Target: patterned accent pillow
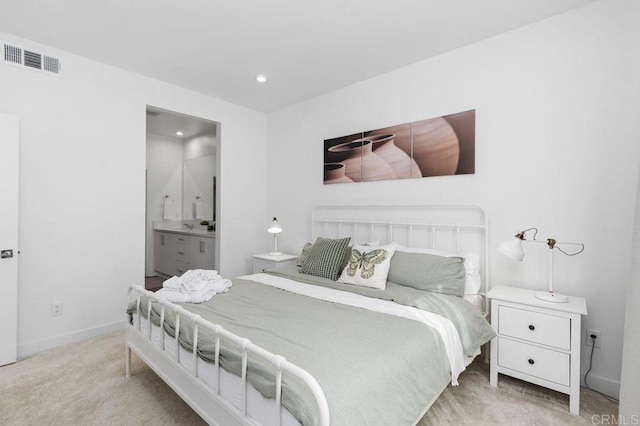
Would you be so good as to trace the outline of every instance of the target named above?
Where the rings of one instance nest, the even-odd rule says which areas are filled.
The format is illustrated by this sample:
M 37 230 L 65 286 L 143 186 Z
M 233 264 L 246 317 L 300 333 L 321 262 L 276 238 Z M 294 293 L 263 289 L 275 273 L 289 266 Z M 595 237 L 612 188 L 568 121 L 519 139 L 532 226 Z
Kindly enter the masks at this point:
M 307 274 L 321 277 L 336 281 L 340 273 L 350 239 L 350 237 L 339 239 L 331 239 L 318 237 L 314 243 L 307 257 L 302 265 L 301 272 Z
M 379 289 L 385 289 L 390 266 L 395 249 L 395 245 L 378 246 L 356 245 L 351 251 L 348 263 L 341 275 L 339 281 L 346 284 L 350 284 Z
M 296 266 L 301 267 L 308 255 L 313 246 L 312 243 L 307 242 L 303 247 Z M 345 252 L 345 258 L 340 269 L 341 271 L 347 265 L 351 251 L 352 247 L 348 245 L 348 249 Z M 380 245 L 380 239 L 369 242 L 361 244 L 367 246 L 375 246 Z

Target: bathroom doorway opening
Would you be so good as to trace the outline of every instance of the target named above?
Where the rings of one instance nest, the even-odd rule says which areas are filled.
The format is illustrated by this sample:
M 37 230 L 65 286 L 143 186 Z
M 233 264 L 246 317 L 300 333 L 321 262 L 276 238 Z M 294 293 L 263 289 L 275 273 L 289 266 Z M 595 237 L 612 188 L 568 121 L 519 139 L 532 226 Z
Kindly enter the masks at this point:
M 220 214 L 220 122 L 213 121 L 147 105 L 146 114 L 146 209 L 145 232 L 145 288 L 153 290 L 160 288 L 165 278 L 184 273 L 187 269 L 215 269 L 219 262 L 219 242 L 216 236 L 221 225 L 219 220 Z

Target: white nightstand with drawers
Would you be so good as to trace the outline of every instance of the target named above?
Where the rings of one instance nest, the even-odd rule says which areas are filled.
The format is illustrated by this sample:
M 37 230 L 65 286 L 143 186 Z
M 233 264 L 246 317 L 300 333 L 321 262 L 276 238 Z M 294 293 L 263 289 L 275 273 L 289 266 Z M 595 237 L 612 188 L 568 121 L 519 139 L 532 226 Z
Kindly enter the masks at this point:
M 272 269 L 279 268 L 290 265 L 295 265 L 298 257 L 297 255 L 288 254 L 276 255 L 272 255 L 268 253 L 260 254 L 253 255 L 253 273 L 259 273 L 264 271 L 268 269 Z
M 535 298 L 536 291 L 506 286 L 496 286 L 486 295 L 491 301 L 491 323 L 497 335 L 491 342 L 491 362 L 490 385 L 496 387 L 498 380 L 498 372 L 570 395 L 570 413 L 579 415 L 580 378 L 581 316 L 587 314 L 585 298 L 569 297 L 569 303 L 557 303 L 545 301 Z

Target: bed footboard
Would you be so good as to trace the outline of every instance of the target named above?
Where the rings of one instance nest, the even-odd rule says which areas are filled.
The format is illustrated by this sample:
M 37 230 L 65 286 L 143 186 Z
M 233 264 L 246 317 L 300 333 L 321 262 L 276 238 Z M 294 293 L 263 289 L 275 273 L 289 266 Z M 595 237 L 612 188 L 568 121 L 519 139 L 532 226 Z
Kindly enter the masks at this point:
M 256 423 L 247 414 L 247 375 L 248 355 L 256 356 L 273 365 L 276 370 L 275 391 L 275 425 L 282 425 L 281 415 L 282 373 L 290 374 L 302 380 L 312 392 L 319 410 L 319 425 L 329 425 L 329 410 L 325 395 L 316 380 L 305 370 L 289 362 L 281 356 L 272 353 L 233 333 L 194 314 L 175 304 L 159 298 L 139 285 L 131 284 L 128 290 L 128 300 L 136 302 L 137 314 L 132 325 L 127 320 L 125 357 L 126 367 L 126 378 L 131 376 L 131 349 L 209 424 L 234 425 L 248 425 Z M 241 347 L 242 365 L 241 375 L 242 389 L 241 406 L 237 407 L 224 398 L 220 392 L 220 366 L 219 359 L 221 338 L 231 342 Z M 215 350 L 214 367 L 215 375 L 213 389 L 198 377 L 197 347 L 199 327 L 212 331 L 215 337 Z M 193 353 L 195 362 L 190 372 L 180 362 L 179 325 L 181 320 L 190 320 L 193 324 Z M 152 341 L 152 331 L 151 314 L 146 320 L 139 314 L 143 296 L 147 296 L 147 312 L 151 313 L 151 303 L 160 304 L 160 327 L 162 348 L 158 348 Z M 164 327 L 165 313 L 167 309 L 174 311 L 176 320 L 175 351 L 173 357 L 164 351 Z M 142 333 L 141 326 L 143 320 L 148 321 L 147 333 Z

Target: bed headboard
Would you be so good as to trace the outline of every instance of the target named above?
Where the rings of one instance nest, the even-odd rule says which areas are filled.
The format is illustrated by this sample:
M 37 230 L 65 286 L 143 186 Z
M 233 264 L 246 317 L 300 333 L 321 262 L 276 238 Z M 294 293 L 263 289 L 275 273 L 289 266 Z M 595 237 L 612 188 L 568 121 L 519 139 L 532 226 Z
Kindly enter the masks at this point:
M 475 204 L 417 204 L 413 205 L 391 205 L 315 206 L 312 213 L 312 242 L 316 237 L 337 238 L 351 237 L 353 244 L 380 239 L 382 244 L 393 242 L 409 247 L 433 249 L 462 254 L 467 253 L 476 253 L 480 258 L 482 285 L 480 293 L 484 296 L 489 287 L 488 252 L 488 218 L 484 208 Z

